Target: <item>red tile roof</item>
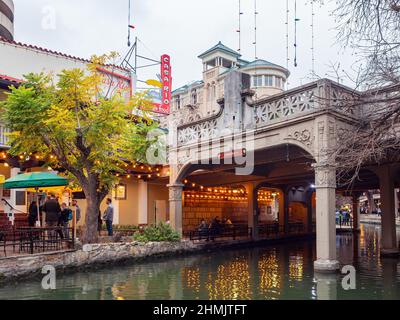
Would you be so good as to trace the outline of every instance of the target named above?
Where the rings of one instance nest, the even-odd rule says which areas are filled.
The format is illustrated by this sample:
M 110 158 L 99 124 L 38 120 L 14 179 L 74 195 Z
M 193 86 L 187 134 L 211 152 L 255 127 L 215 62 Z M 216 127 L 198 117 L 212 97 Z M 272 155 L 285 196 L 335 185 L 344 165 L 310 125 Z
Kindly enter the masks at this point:
M 88 63 L 91 61 L 88 59 L 78 57 L 55 51 L 41 47 L 36 46 L 22 43 L 13 40 L 9 40 L 5 38 L 0 36 L 0 41 L 3 42 L 11 44 L 17 46 L 31 49 L 35 50 L 54 55 L 60 56 L 74 60 L 80 61 Z M 129 70 L 117 65 L 105 65 L 111 67 L 120 69 L 121 70 L 129 72 Z
M 17 84 L 23 83 L 25 81 L 15 78 L 11 77 L 1 74 L 0 75 L 0 80 L 4 80 Z

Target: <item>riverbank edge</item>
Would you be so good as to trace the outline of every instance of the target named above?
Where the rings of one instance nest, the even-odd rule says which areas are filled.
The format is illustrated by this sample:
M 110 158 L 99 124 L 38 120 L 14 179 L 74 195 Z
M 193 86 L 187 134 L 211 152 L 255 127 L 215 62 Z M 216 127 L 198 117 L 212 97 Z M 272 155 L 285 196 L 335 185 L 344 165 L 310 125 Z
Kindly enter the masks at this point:
M 158 242 L 140 243 L 136 242 L 126 243 L 113 243 L 84 245 L 82 249 L 31 255 L 27 256 L 7 257 L 0 259 L 0 287 L 13 282 L 18 282 L 35 278 L 43 277 L 42 270 L 44 266 L 52 266 L 56 269 L 57 275 L 66 273 L 85 272 L 92 270 L 96 270 L 110 266 L 144 262 L 154 259 L 176 257 L 199 254 L 207 252 L 214 252 L 225 249 L 261 246 L 296 240 L 310 240 L 316 237 L 310 234 L 265 240 L 239 240 L 219 242 L 196 243 L 186 240 L 179 242 Z

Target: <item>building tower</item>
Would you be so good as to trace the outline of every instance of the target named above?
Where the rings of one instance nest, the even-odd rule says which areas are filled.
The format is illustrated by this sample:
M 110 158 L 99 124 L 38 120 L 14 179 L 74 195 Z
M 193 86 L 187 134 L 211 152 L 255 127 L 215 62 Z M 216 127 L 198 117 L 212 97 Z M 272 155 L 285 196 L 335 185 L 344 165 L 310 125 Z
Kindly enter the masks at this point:
M 12 0 L 0 0 L 0 36 L 9 40 L 13 40 L 14 38 L 14 4 Z

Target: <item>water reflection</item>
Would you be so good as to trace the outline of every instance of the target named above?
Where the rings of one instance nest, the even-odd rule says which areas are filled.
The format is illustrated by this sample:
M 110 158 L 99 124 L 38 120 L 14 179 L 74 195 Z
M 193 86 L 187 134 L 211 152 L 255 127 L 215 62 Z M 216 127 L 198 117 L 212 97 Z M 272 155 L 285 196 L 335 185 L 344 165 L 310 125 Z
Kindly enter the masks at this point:
M 344 291 L 341 286 L 341 275 L 326 275 L 314 274 L 313 265 L 315 258 L 315 244 L 311 242 L 277 245 L 270 247 L 226 251 L 170 260 L 161 260 L 128 266 L 61 276 L 57 280 L 57 290 L 50 292 L 41 290 L 40 280 L 36 280 L 0 288 L 0 299 L 68 299 L 91 300 L 125 300 L 132 299 L 139 300 L 148 299 L 163 300 L 167 299 L 208 300 L 243 300 L 254 299 L 265 300 L 288 299 L 318 299 L 322 300 L 343 299 L 400 299 L 400 264 L 398 259 L 379 259 L 379 227 L 362 227 L 361 233 L 355 238 L 351 235 L 340 235 L 337 239 L 338 256 L 342 265 L 352 264 L 357 268 L 357 289 L 353 291 Z

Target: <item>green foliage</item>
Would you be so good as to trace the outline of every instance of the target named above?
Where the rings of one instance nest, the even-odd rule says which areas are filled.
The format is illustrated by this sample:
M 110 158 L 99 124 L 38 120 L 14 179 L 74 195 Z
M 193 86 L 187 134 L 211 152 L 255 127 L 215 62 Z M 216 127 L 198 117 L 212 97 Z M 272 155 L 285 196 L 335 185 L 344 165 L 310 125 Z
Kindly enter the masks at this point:
M 135 233 L 134 238 L 135 241 L 147 243 L 145 242 L 176 242 L 180 241 L 180 237 L 178 233 L 171 228 L 171 226 L 165 223 L 161 222 L 156 226 L 146 227 L 142 233 Z
M 113 225 L 113 230 L 116 231 L 121 231 L 119 230 L 128 231 L 135 231 L 139 230 L 139 227 L 134 225 Z M 105 224 L 102 224 L 102 230 L 105 231 L 107 230 L 107 228 Z

